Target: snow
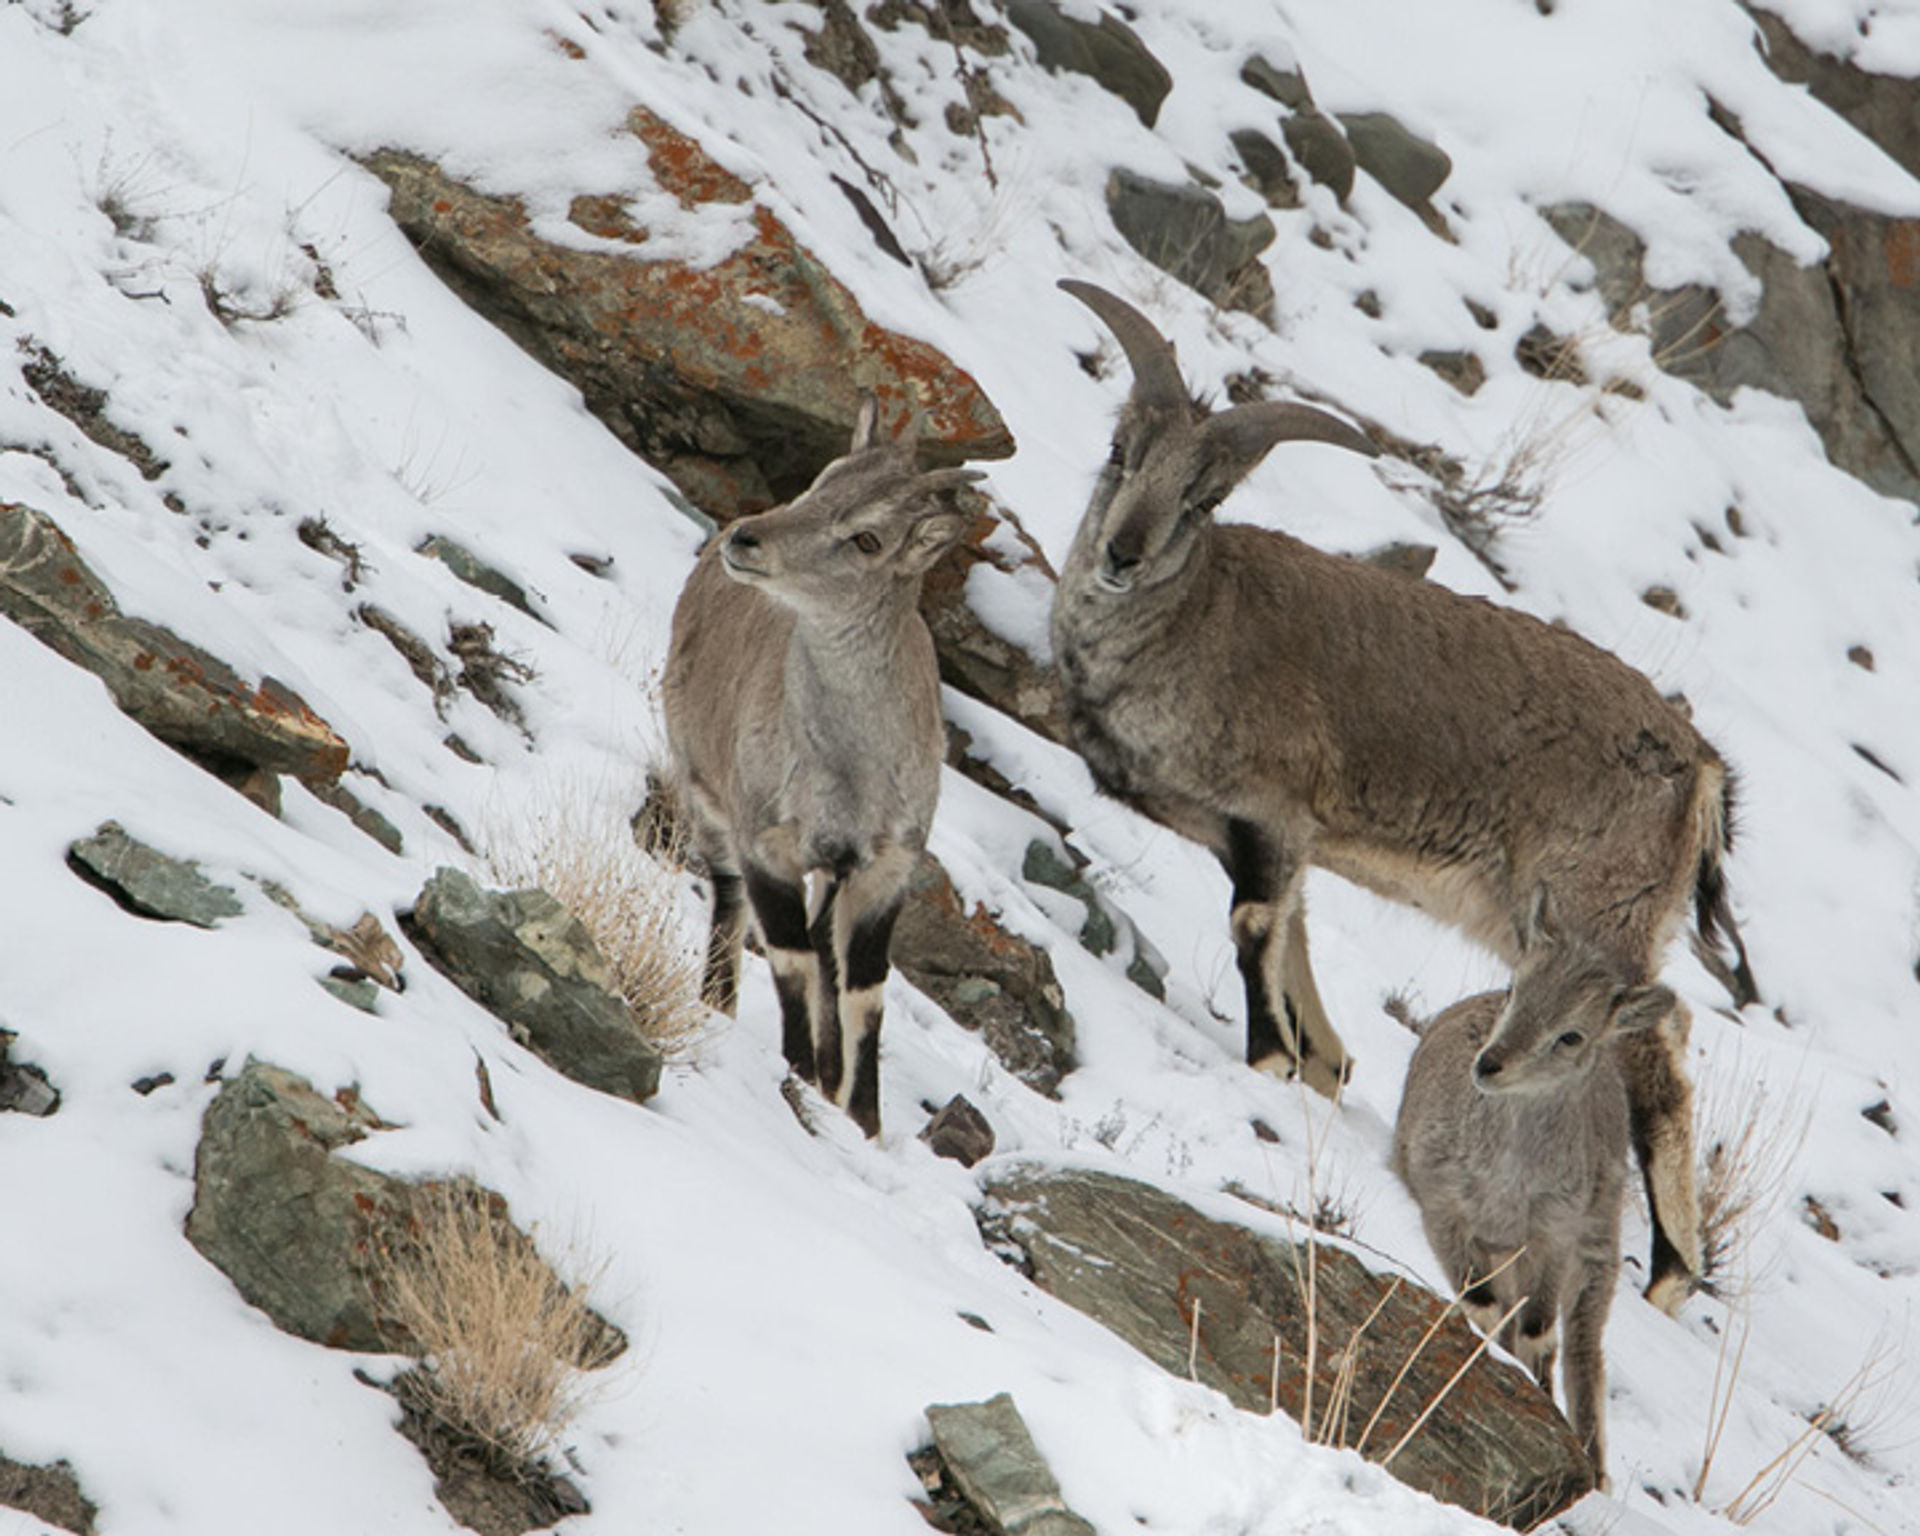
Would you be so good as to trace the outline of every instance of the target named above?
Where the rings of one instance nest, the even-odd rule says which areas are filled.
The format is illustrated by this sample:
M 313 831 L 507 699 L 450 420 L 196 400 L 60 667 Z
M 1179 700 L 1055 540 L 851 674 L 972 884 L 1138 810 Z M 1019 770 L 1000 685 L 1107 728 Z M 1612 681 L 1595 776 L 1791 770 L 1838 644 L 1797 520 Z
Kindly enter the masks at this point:
M 1733 892 L 1768 1004 L 1734 1019 L 1697 963 L 1677 951 L 1667 974 L 1693 1007 L 1695 1065 L 1733 1125 L 1757 1100 L 1805 1131 L 1753 1236 L 1748 1299 L 1697 1298 L 1671 1321 L 1623 1284 L 1610 1329 L 1612 1485 L 1566 1519 L 1577 1533 L 1725 1533 L 1723 1510 L 1877 1349 L 1895 1378 L 1848 1422 L 1855 1460 L 1825 1438 L 1756 1530 L 1920 1533 L 1920 1421 L 1901 1385 L 1920 1280 L 1920 840 L 1916 514 L 1832 470 L 1797 406 L 1748 390 L 1723 409 L 1654 369 L 1639 339 L 1611 336 L 1580 259 L 1537 215 L 1543 203 L 1601 202 L 1645 240 L 1650 283 L 1718 282 L 1736 311 L 1755 294 L 1728 241 L 1752 229 L 1806 262 L 1823 249 L 1753 154 L 1824 194 L 1911 217 L 1920 183 L 1762 63 L 1733 0 L 1301 1 L 1261 8 L 1166 0 L 1133 20 L 1177 80 L 1155 131 L 1089 80 L 1040 71 L 1021 33 L 991 75 L 1020 116 L 986 119 L 986 145 L 945 133 L 954 54 L 911 22 L 874 36 L 912 111 L 907 125 L 804 62 L 810 6 L 689 3 L 670 41 L 638 0 L 381 5 L 345 0 L 101 0 L 65 33 L 57 0 L 0 9 L 0 493 L 53 515 L 125 608 L 299 691 L 354 747 L 349 786 L 404 831 L 396 858 L 295 786 L 275 821 L 145 735 L 90 677 L 0 624 L 8 729 L 0 735 L 0 1021 L 64 1094 L 51 1120 L 1 1115 L 0 1450 L 75 1466 L 108 1534 L 451 1530 L 428 1473 L 350 1358 L 278 1334 L 182 1238 L 199 1123 L 219 1075 L 252 1054 L 363 1097 L 397 1128 L 355 1151 L 392 1172 L 470 1171 L 544 1234 L 573 1234 L 610 1264 L 598 1301 L 636 1344 L 572 1436 L 592 1531 L 910 1533 L 922 1407 L 1011 1390 L 1072 1504 L 1106 1532 L 1469 1532 L 1481 1524 L 1155 1368 L 983 1252 L 970 1215 L 976 1180 L 916 1141 L 922 1105 L 965 1091 L 996 1125 L 1003 1155 L 1119 1170 L 1260 1225 L 1220 1189 L 1306 1200 L 1310 1160 L 1371 1251 L 1435 1284 L 1415 1211 L 1384 1163 L 1410 1036 L 1382 1007 L 1395 994 L 1423 1013 L 1502 979 L 1465 941 L 1322 875 L 1308 886 L 1319 982 L 1360 1066 L 1340 1111 L 1245 1070 L 1223 876 L 1199 851 L 1102 799 L 1073 757 L 958 695 L 947 706 L 984 755 L 1068 826 L 1096 884 L 1170 964 L 1164 1007 L 1074 944 L 1078 907 L 1017 878 L 1036 821 L 950 775 L 933 841 L 962 890 L 1050 949 L 1079 1027 L 1082 1067 L 1045 1101 L 897 976 L 890 983 L 880 1143 L 826 1111 L 813 1138 L 783 1105 L 772 985 L 750 962 L 739 1022 L 711 1036 L 642 1109 L 561 1080 L 418 958 L 370 1018 L 314 985 L 331 960 L 261 888 L 276 881 L 330 922 L 406 906 L 434 866 L 468 858 L 423 806 L 478 832 L 569 780 L 632 784 L 659 737 L 647 686 L 700 531 L 576 396 L 444 290 L 385 216 L 385 190 L 351 157 L 398 145 L 529 207 L 543 234 L 593 246 L 564 216 L 576 193 L 615 193 L 664 229 L 641 253 L 718 260 L 745 217 L 663 198 L 623 121 L 640 104 L 697 138 L 887 323 L 938 346 L 982 383 L 1022 445 L 991 482 L 1056 565 L 1063 559 L 1127 378 L 1107 339 L 1053 279 L 1085 275 L 1148 309 L 1205 392 L 1247 367 L 1491 469 L 1540 444 L 1541 512 L 1501 537 L 1512 594 L 1444 532 L 1419 482 L 1310 445 L 1273 455 L 1225 511 L 1342 550 L 1403 538 L 1441 544 L 1435 578 L 1567 622 L 1684 695 L 1743 776 Z M 1451 154 L 1447 244 L 1363 177 L 1347 210 L 1315 188 L 1269 247 L 1277 326 L 1213 310 L 1120 243 L 1102 207 L 1108 169 L 1215 176 L 1232 213 L 1252 213 L 1226 135 L 1277 116 L 1237 75 L 1250 53 L 1297 62 L 1326 110 L 1388 110 Z M 108 818 L 236 888 L 247 910 L 212 933 L 137 921 L 67 871 L 64 849 Z M 481 619 L 537 676 L 519 689 L 531 740 L 462 694 L 443 719 L 390 644 L 352 616 L 371 602 L 437 644 L 451 621 Z M 1920 75 L 1915 0 L 1768 0 L 1804 37 L 1894 75 Z M 45 348 L 169 465 L 151 481 L 41 404 L 19 373 L 28 341 Z M 1538 320 L 1583 339 L 1646 392 L 1632 402 L 1522 373 L 1511 346 Z M 968 589 L 995 630 L 1045 651 L 1044 585 L 981 567 Z M 900 241 L 944 276 L 938 289 L 879 253 L 832 180 L 872 170 Z M 415 548 L 438 532 L 524 585 L 550 628 L 477 593 Z M 1430 347 L 1476 349 L 1490 380 L 1464 400 L 1415 360 Z M 1722 1338 L 1751 1334 L 1699 1503 Z M 362 584 L 295 535 L 311 518 L 363 552 Z M 501 1121 L 475 1101 L 475 1053 L 491 1071 Z M 1809 1194 L 1840 1224 L 1836 1243 L 1800 1219 Z M 220 321 L 204 286 L 270 319 Z M 1684 620 L 1639 601 L 1656 584 L 1679 594 Z M 1712 122 L 1710 101 L 1737 116 L 1753 152 Z M 1899 1136 L 1861 1118 L 1885 1098 Z

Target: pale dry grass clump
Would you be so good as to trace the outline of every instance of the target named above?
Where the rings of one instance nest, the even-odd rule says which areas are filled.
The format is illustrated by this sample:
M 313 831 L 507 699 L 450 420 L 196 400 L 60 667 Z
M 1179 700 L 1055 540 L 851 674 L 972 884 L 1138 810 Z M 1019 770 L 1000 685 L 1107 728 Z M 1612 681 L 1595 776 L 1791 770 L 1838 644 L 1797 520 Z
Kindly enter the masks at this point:
M 376 1280 L 383 1310 L 423 1362 L 405 1377 L 403 1400 L 461 1441 L 474 1446 L 497 1471 L 512 1475 L 543 1467 L 576 1417 L 600 1389 L 589 1372 L 610 1362 L 625 1342 L 582 1298 L 604 1272 L 604 1263 L 590 1266 L 564 1286 L 528 1238 L 512 1225 L 499 1198 L 467 1183 L 453 1183 L 424 1188 L 417 1203 L 413 1231 L 381 1253 Z
M 1737 1065 L 1711 1074 L 1703 1081 L 1697 1118 L 1701 1160 L 1698 1182 L 1703 1258 L 1700 1289 L 1723 1299 L 1751 1282 L 1753 1235 L 1765 1228 L 1789 1194 L 1794 1167 L 1806 1143 L 1811 1123 L 1811 1105 L 1780 1102 L 1764 1079 L 1741 1072 Z
M 700 1000 L 701 958 L 681 908 L 680 885 L 685 862 L 681 837 L 672 817 L 633 818 L 647 790 L 626 795 L 574 781 L 558 784 L 510 818 L 491 819 L 483 834 L 489 878 L 504 885 L 540 887 L 569 910 L 585 927 L 606 960 L 647 1041 L 666 1058 L 685 1058 L 706 1036 L 712 1017 Z

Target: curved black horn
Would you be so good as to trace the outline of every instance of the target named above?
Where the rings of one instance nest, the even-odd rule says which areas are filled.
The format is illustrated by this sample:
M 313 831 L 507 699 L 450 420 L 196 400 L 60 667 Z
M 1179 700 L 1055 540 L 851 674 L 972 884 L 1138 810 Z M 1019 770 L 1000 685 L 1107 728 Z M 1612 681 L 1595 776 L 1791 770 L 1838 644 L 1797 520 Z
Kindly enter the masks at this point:
M 1071 278 L 1058 280 L 1057 286 L 1093 310 L 1120 343 L 1127 356 L 1134 375 L 1134 395 L 1145 404 L 1159 406 L 1184 406 L 1190 398 L 1180 373 L 1174 349 L 1146 317 L 1122 299 L 1091 283 Z

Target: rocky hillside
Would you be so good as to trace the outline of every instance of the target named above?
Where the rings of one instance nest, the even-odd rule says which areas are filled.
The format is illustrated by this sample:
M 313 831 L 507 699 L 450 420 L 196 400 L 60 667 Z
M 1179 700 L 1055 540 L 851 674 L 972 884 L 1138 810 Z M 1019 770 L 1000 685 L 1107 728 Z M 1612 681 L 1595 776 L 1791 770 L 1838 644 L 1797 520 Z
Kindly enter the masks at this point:
M 0 1207 L 15 1238 L 0 1261 L 0 1531 L 646 1531 L 1455 1532 L 1552 1520 L 1569 1532 L 1920 1531 L 1909 1318 L 1920 1295 L 1920 804 L 1920 12 L 1910 0 L 1296 0 L 1284 7 L 1043 0 L 613 0 L 582 6 L 16 0 L 0 9 L 0 793 Z M 1572 626 L 1680 697 L 1742 775 L 1732 889 L 1763 999 L 1744 1008 L 1678 947 L 1666 978 L 1690 1003 L 1713 1271 L 1674 1320 L 1640 1300 L 1649 1232 L 1631 1210 L 1612 1325 L 1607 1488 L 1600 1491 L 1553 1405 L 1455 1315 L 1386 1152 L 1418 1020 L 1503 976 L 1466 941 L 1320 874 L 1308 887 L 1318 978 L 1358 1065 L 1339 1107 L 1247 1070 L 1223 879 L 1206 855 L 1097 795 L 1060 732 L 1045 616 L 1128 369 L 1057 277 L 1091 278 L 1155 317 L 1204 397 L 1312 399 L 1365 426 L 1380 459 L 1283 447 L 1221 512 Z M 751 960 L 738 1021 L 705 1016 L 687 994 L 705 903 L 649 782 L 669 613 L 706 533 L 796 494 L 846 443 L 863 390 L 929 459 L 986 469 L 968 540 L 926 582 L 951 731 L 940 816 L 894 945 L 878 1142 L 783 1075 L 771 979 Z M 447 1393 L 482 1313 L 543 1383 L 528 1439 L 477 1437 Z M 434 1260 L 470 1252 L 451 1317 L 416 1303 Z

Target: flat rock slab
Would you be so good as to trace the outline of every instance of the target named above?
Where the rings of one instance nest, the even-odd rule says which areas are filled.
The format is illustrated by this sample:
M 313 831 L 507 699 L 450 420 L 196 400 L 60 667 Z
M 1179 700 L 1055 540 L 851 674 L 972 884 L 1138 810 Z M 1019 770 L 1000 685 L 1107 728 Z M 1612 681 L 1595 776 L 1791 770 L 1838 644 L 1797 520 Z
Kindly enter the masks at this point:
M 215 657 L 158 625 L 123 614 L 113 596 L 50 517 L 19 503 L 0 503 L 0 611 L 53 650 L 101 678 L 119 708 L 161 740 L 230 778 L 245 770 L 285 773 L 322 784 L 337 780 L 348 764 L 348 745 L 292 691 L 270 677 L 251 685 Z
M 627 129 L 646 145 L 655 182 L 691 217 L 730 227 L 733 248 L 717 260 L 694 263 L 651 250 L 659 233 L 634 222 L 633 187 L 575 199 L 570 220 L 603 246 L 587 250 L 540 238 L 519 199 L 482 194 L 417 156 L 384 149 L 364 162 L 391 189 L 390 214 L 449 286 L 546 365 L 581 389 L 587 404 L 616 434 L 668 474 L 700 509 L 721 520 L 791 498 L 847 446 L 863 388 L 876 393 L 889 431 L 920 414 L 925 452 L 943 462 L 1008 456 L 1014 439 L 974 380 L 931 347 L 870 322 L 852 295 L 737 178 L 691 139 L 643 108 L 634 109 Z
M 449 868 L 438 871 L 425 885 L 406 926 L 431 961 L 472 998 L 505 1022 L 520 1040 L 558 1070 L 589 1087 L 641 1103 L 658 1090 L 663 1062 L 619 992 L 609 967 L 583 925 L 548 893 L 535 889 L 506 892 L 484 890 L 462 872 Z
M 205 929 L 215 928 L 222 919 L 240 915 L 244 909 L 234 890 L 208 879 L 193 862 L 171 857 L 131 837 L 116 821 L 102 823 L 93 836 L 75 841 L 67 851 L 70 865 L 92 883 L 102 886 L 131 912 L 157 920 L 182 922 Z
M 931 1406 L 925 1410 L 937 1452 L 959 1490 L 987 1526 L 999 1536 L 1096 1536 L 1095 1527 L 1067 1507 L 1053 1474 L 1036 1447 L 1029 1430 L 1010 1395 L 1002 1393 L 985 1402 Z
M 1343 1250 L 1321 1242 L 1311 1259 L 1305 1247 L 1211 1218 L 1158 1189 L 1105 1173 L 1021 1169 L 989 1178 L 981 1221 L 988 1242 L 1050 1293 L 1096 1319 L 1164 1368 L 1218 1389 L 1239 1407 L 1263 1414 L 1276 1404 L 1298 1420 L 1305 1410 L 1309 1273 L 1318 1325 L 1311 1433 L 1388 1464 L 1396 1477 L 1443 1500 L 1515 1525 L 1529 1526 L 1549 1517 L 1594 1487 L 1593 1473 L 1574 1435 L 1552 1403 L 1521 1369 L 1483 1354 L 1469 1365 L 1479 1337 L 1438 1298 L 1411 1284 L 1384 1279 Z M 1325 1412 L 1345 1371 L 1352 1373 L 1347 1405 L 1329 1426 Z M 1436 1399 L 1439 1405 L 1420 1428 L 1414 1424 Z

